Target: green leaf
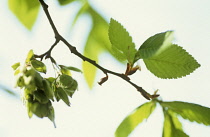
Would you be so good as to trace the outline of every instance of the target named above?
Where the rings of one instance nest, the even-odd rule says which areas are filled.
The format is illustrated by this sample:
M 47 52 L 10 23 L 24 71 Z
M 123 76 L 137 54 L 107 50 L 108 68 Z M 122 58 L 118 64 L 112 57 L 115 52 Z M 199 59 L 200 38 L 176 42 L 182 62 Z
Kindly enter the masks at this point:
M 92 27 L 88 36 L 84 50 L 84 55 L 93 60 L 97 62 L 100 54 L 105 51 L 107 51 L 117 59 L 120 61 L 124 61 L 125 59 L 124 57 L 122 60 L 122 53 L 119 53 L 119 51 L 113 49 L 109 40 L 108 34 L 108 30 L 109 26 L 106 20 L 96 11 L 88 4 L 88 2 L 83 5 L 83 6 L 77 14 L 74 20 L 73 24 L 76 22 L 79 17 L 80 16 L 85 13 L 87 13 L 91 16 L 92 20 Z M 83 73 L 85 78 L 87 82 L 89 87 L 92 88 L 95 79 L 96 73 L 97 68 L 89 63 L 87 62 L 83 62 Z
M 61 98 L 59 99 L 62 99 L 69 107 L 70 105 L 69 99 L 66 92 L 63 88 L 59 87 L 55 89 L 57 90 L 55 91 L 59 94 L 57 95 Z
M 9 8 L 15 15 L 19 20 L 27 29 L 31 30 L 35 22 L 38 15 L 40 5 L 38 1 L 39 0 L 9 0 L 8 3 L 9 4 Z
M 191 122 L 195 121 L 195 122 L 204 124 L 205 125 L 210 125 L 210 108 L 209 108 L 196 104 L 184 102 L 175 101 L 173 102 L 163 102 L 160 104 L 164 107 L 166 107 L 176 113 L 183 117 L 183 118 L 191 121 Z
M 59 4 L 63 6 L 71 3 L 72 2 L 77 0 L 58 0 Z
M 109 29 L 109 39 L 112 45 L 115 49 L 119 50 L 119 52 L 123 53 L 123 54 L 126 58 L 130 64 L 133 64 L 135 54 L 136 54 L 135 44 L 132 42 L 132 38 L 126 30 L 120 23 L 113 19 L 110 20 Z
M 39 71 L 40 72 L 46 73 L 46 67 L 44 63 L 40 61 L 36 60 L 32 60 L 31 63 L 31 64 L 35 70 Z
M 83 72 L 81 70 L 75 67 L 69 66 L 59 65 L 61 68 L 70 70 L 78 72 Z
M 57 80 L 57 83 L 60 87 L 65 88 L 71 88 L 72 85 L 74 80 L 71 76 L 63 74 L 62 75 L 61 74 Z
M 154 74 L 156 76 L 160 78 L 177 78 L 185 76 L 190 74 L 191 73 L 201 65 L 187 52 L 181 47 L 177 45 L 173 44 L 172 44 L 165 49 L 165 50 L 158 54 L 146 59 L 144 59 L 144 61 L 148 70 Z
M 137 108 L 129 115 L 124 119 L 118 127 L 115 133 L 115 137 L 128 137 L 128 136 L 136 127 L 138 125 L 146 119 L 148 118 L 155 108 L 156 106 L 155 102 L 151 101 L 151 102 L 146 103 L 142 105 Z
M 15 70 L 20 66 L 20 62 L 16 63 L 13 65 L 12 66 L 13 70 Z
M 140 59 L 146 59 L 158 54 L 163 50 L 169 46 L 171 45 L 172 41 L 174 38 L 173 31 L 165 31 L 167 32 L 160 33 L 153 36 L 147 39 L 140 47 L 135 56 L 135 62 Z
M 103 50 L 107 48 L 110 44 L 108 38 L 108 23 L 94 10 L 90 7 L 89 8 L 87 11 L 91 16 L 93 21 L 93 26 L 88 36 L 84 51 L 84 55 L 93 60 L 97 62 L 98 62 L 99 55 L 101 54 Z M 89 87 L 92 88 L 96 76 L 96 72 L 97 68 L 91 64 L 87 62 L 83 62 L 82 66 L 83 68 L 83 73 L 85 78 L 87 82 Z
M 186 133 L 185 134 L 182 128 L 182 125 L 177 117 L 177 115 L 171 111 L 169 110 L 168 110 L 164 112 L 164 119 L 165 117 L 164 122 L 163 133 L 163 137 L 189 137 Z
M 31 109 L 32 112 L 37 116 L 41 118 L 46 117 L 48 116 L 50 109 L 49 109 L 52 105 L 50 101 L 46 104 L 42 104 L 38 102 L 33 102 L 30 109 Z
M 89 7 L 89 5 L 87 1 L 83 2 L 83 4 L 81 8 L 79 10 L 74 18 L 73 22 L 72 23 L 71 28 L 74 27 L 74 26 L 78 20 L 80 16 L 87 12 L 87 11 Z
M 53 106 L 50 106 L 49 108 L 49 112 L 48 117 L 53 123 L 55 128 L 56 128 L 55 119 L 54 109 Z
M 66 88 L 64 89 L 68 95 L 68 96 L 72 97 L 73 95 L 77 89 L 78 88 L 78 84 L 76 80 L 74 80 L 70 88 Z
M 33 92 L 34 98 L 35 99 L 39 102 L 39 103 L 44 104 L 48 103 L 49 101 L 48 97 L 45 95 L 44 91 L 43 91 L 39 89 L 37 89 L 37 90 Z
M 43 88 L 45 95 L 49 98 L 47 99 L 52 99 L 53 101 L 54 94 L 53 90 L 52 85 L 47 79 L 43 79 L 42 83 L 43 81 Z
M 26 63 L 30 62 L 34 55 L 34 54 L 33 50 L 30 50 L 27 55 L 27 57 L 25 61 Z
M 15 92 L 8 88 L 0 84 L 0 90 L 1 90 L 13 96 L 17 97 L 17 94 Z

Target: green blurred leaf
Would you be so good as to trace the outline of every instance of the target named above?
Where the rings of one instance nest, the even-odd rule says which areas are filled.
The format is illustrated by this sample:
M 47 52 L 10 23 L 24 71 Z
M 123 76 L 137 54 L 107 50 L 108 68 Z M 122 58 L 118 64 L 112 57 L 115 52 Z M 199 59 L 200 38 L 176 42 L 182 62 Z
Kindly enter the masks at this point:
M 26 63 L 30 62 L 34 55 L 34 54 L 33 50 L 30 50 L 27 55 L 27 57 L 25 61 Z
M 120 23 L 113 19 L 110 20 L 109 29 L 109 39 L 112 45 L 115 49 L 119 50 L 119 52 L 123 53 L 123 54 L 126 58 L 130 64 L 133 64 L 135 54 L 136 54 L 135 44 L 132 42 L 132 38 L 127 31 Z
M 71 28 L 74 27 L 74 26 L 78 20 L 80 16 L 87 12 L 87 11 L 89 7 L 89 5 L 87 1 L 86 1 L 84 2 L 83 3 L 83 4 L 79 10 L 74 18 L 73 22 L 72 23 Z
M 173 31 L 165 31 L 167 32 L 160 33 L 153 36 L 152 36 L 145 41 L 140 47 L 137 52 L 135 56 L 135 62 L 140 59 L 146 59 L 158 54 L 163 50 L 169 46 L 171 45 L 172 41 L 174 38 Z
M 59 4 L 63 6 L 71 3 L 72 2 L 77 1 L 75 0 L 58 0 Z
M 177 78 L 185 76 L 190 74 L 191 73 L 201 65 L 187 52 L 181 47 L 177 45 L 173 44 L 172 44 L 169 46 L 164 50 L 158 54 L 146 59 L 144 59 L 144 61 L 148 70 L 154 74 L 156 76 L 160 78 Z
M 210 125 L 210 108 L 209 108 L 196 104 L 191 103 L 176 101 L 172 102 L 163 102 L 160 104 L 164 107 L 166 107 L 176 113 L 183 117 L 185 119 L 187 119 L 191 121 L 191 122 L 195 121 L 195 122 L 204 124 L 205 125 Z
M 189 137 L 186 133 L 185 134 L 182 128 L 182 125 L 177 117 L 177 115 L 169 110 L 168 110 L 164 112 L 164 122 L 163 133 L 162 137 Z
M 89 35 L 88 36 L 84 51 L 84 55 L 93 60 L 97 62 L 98 62 L 98 58 L 101 52 L 102 53 L 110 44 L 108 38 L 108 24 L 103 17 L 100 16 L 95 10 L 90 7 L 89 7 L 87 11 L 91 16 L 92 17 L 93 25 Z M 95 79 L 96 73 L 97 68 L 91 64 L 87 62 L 83 62 L 83 73 L 88 84 L 91 89 L 92 87 Z
M 35 22 L 38 15 L 40 5 L 38 1 L 39 0 L 9 0 L 8 3 L 9 4 L 9 8 L 15 15 L 19 20 L 27 29 L 31 30 Z
M 17 96 L 17 94 L 15 92 L 8 88 L 0 84 L 0 89 L 5 92 L 13 96 Z
M 16 63 L 13 65 L 12 66 L 13 70 L 15 70 L 20 66 L 20 62 Z
M 92 19 L 92 27 L 88 36 L 84 50 L 84 55 L 93 60 L 97 62 L 100 54 L 105 51 L 107 51 L 117 59 L 121 61 L 125 61 L 125 57 L 122 58 L 122 53 L 120 53 L 117 49 L 113 49 L 109 40 L 108 35 L 108 30 L 109 26 L 106 20 L 96 11 L 89 5 L 88 1 L 85 1 L 80 9 L 76 15 L 72 24 L 73 27 L 75 24 L 80 16 L 86 13 L 89 14 Z M 97 68 L 89 63 L 87 62 L 83 62 L 83 73 L 86 80 L 90 88 L 92 88 L 93 84 L 95 79 L 96 73 Z
M 38 70 L 36 71 L 46 73 L 46 67 L 44 63 L 40 61 L 36 60 L 32 60 L 31 63 L 31 64 L 35 70 Z
M 75 67 L 70 66 L 58 65 L 63 69 L 65 69 L 74 71 L 79 72 L 83 72 L 81 70 Z
M 152 101 L 150 102 L 148 102 L 142 105 L 137 108 L 129 115 L 124 119 L 118 127 L 115 133 L 115 137 L 128 137 L 128 136 L 136 127 L 138 125 L 148 118 L 155 108 L 156 107 L 156 103 Z
M 62 99 L 69 107 L 70 105 L 69 99 L 66 92 L 63 88 L 59 87 L 55 89 L 57 90 L 55 91 L 59 94 L 57 95 L 61 98 L 59 99 Z

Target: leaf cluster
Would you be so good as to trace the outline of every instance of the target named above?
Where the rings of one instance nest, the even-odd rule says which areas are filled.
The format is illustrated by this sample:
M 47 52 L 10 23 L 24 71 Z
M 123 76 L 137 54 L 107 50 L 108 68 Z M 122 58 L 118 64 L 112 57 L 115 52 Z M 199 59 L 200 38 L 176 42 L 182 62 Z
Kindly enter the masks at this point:
M 70 70 L 79 71 L 80 73 L 80 70 L 74 67 L 70 67 L 62 65 L 60 65 L 58 75 L 57 77 L 51 77 L 45 78 L 41 75 L 44 75 L 47 71 L 46 65 L 43 62 L 36 59 L 34 54 L 32 50 L 30 50 L 25 61 L 23 65 L 22 65 L 18 62 L 11 66 L 15 70 L 14 74 L 17 78 L 16 83 L 16 87 L 20 87 L 23 91 L 22 95 L 22 99 L 26 107 L 27 107 L 28 115 L 31 118 L 34 114 L 40 118 L 47 117 L 55 124 L 54 119 L 54 109 L 51 102 L 63 100 L 69 107 L 70 105 L 69 97 L 72 97 L 74 93 L 77 89 L 78 85 L 77 81 L 71 77 L 70 72 Z
M 159 104 L 163 111 L 164 117 L 163 129 L 162 134 L 163 137 L 190 137 L 184 131 L 181 121 L 178 119 L 181 117 L 192 122 L 194 121 L 208 126 L 210 125 L 210 115 L 209 117 L 210 112 L 210 108 L 205 107 L 197 104 L 185 102 L 178 101 L 166 102 L 155 99 L 151 101 L 146 103 L 145 103 L 138 107 L 123 120 L 116 130 L 115 135 L 117 137 L 126 137 L 140 124 L 144 121 L 149 118 L 149 117 L 153 112 L 158 104 Z

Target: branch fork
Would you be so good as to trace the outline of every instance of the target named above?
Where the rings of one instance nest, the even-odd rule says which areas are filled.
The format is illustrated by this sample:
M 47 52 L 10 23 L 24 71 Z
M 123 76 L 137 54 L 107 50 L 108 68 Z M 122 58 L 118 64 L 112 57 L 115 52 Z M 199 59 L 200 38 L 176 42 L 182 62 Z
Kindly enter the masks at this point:
M 57 30 L 53 21 L 50 15 L 48 10 L 48 6 L 43 0 L 39 0 L 40 4 L 41 4 L 44 11 L 51 26 L 53 30 L 55 37 L 55 41 L 54 43 L 48 51 L 41 55 L 35 55 L 36 58 L 41 58 L 41 61 L 45 56 L 45 59 L 50 58 L 52 62 L 56 64 L 55 60 L 51 57 L 51 53 L 54 47 L 61 41 L 69 48 L 70 52 L 74 54 L 80 58 L 84 61 L 86 61 L 93 65 L 102 71 L 106 76 L 102 78 L 98 84 L 101 85 L 108 80 L 108 73 L 119 77 L 131 84 L 134 87 L 142 94 L 142 96 L 149 100 L 158 97 L 159 95 L 155 93 L 156 94 L 151 95 L 147 92 L 141 87 L 130 81 L 130 77 L 129 79 L 128 75 L 131 75 L 136 72 L 140 68 L 137 66 L 133 68 L 130 67 L 128 63 L 127 68 L 127 69 L 124 75 L 120 73 L 114 72 L 103 67 L 98 64 L 93 60 L 84 56 L 80 53 L 77 51 L 76 47 L 72 46 L 66 39 L 61 36 Z

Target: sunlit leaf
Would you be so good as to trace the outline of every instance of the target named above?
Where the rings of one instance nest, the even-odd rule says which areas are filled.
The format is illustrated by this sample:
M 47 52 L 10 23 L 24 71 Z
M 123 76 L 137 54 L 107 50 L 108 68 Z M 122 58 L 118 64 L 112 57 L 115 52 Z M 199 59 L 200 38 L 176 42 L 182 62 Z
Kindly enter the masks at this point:
M 169 46 L 163 51 L 158 54 L 146 59 L 144 59 L 144 61 L 148 70 L 154 74 L 156 76 L 160 78 L 177 78 L 185 76 L 190 74 L 191 73 L 201 65 L 187 52 L 181 47 L 177 45 L 173 44 L 172 44 Z
M 175 101 L 173 102 L 163 102 L 160 104 L 164 107 L 166 107 L 176 113 L 183 117 L 185 119 L 189 119 L 187 120 L 198 122 L 196 123 L 201 123 L 205 125 L 210 125 L 210 108 L 209 108 L 196 104 L 184 102 Z
M 166 48 L 171 45 L 173 38 L 174 40 L 173 31 L 165 31 L 167 32 L 160 33 L 153 36 L 152 36 L 145 41 L 140 47 L 137 52 L 135 56 L 135 61 L 139 60 L 140 59 L 146 59 L 158 54 L 164 50 Z
M 40 61 L 36 60 L 32 60 L 31 63 L 31 64 L 35 70 L 40 71 L 38 72 L 46 73 L 46 67 L 44 63 Z
M 77 0 L 58 0 L 59 4 L 63 6 L 71 3 L 72 2 Z
M 182 128 L 182 125 L 177 117 L 178 116 L 169 110 L 168 110 L 164 112 L 164 122 L 163 133 L 163 137 L 190 137 L 185 133 L 184 132 Z
M 40 5 L 38 0 L 9 0 L 8 2 L 10 10 L 12 11 L 19 20 L 27 29 L 31 30 L 37 18 L 37 17 L 39 10 Z
M 34 54 L 33 50 L 30 50 L 27 55 L 25 62 L 27 63 L 30 62 L 34 55 Z
M 135 45 L 132 41 L 132 38 L 127 31 L 120 23 L 113 19 L 110 20 L 109 29 L 109 39 L 112 45 L 115 49 L 119 50 L 119 52 L 123 53 L 126 58 L 130 64 L 133 64 L 134 57 L 136 53 Z
M 20 62 L 16 63 L 13 65 L 12 66 L 13 70 L 15 70 L 20 66 Z
M 98 57 L 101 52 L 101 51 L 100 47 L 95 47 L 93 46 L 97 46 L 97 42 L 92 40 L 91 39 L 93 38 L 89 38 L 92 36 L 89 36 L 88 40 L 85 47 L 84 54 L 86 56 L 91 59 L 92 59 L 97 62 L 98 62 Z M 83 73 L 85 78 L 87 82 L 89 87 L 92 88 L 93 86 L 94 81 L 96 76 L 96 72 L 97 68 L 91 64 L 85 61 L 82 64 L 83 69 Z
M 155 102 L 151 101 L 151 102 L 146 103 L 142 105 L 137 108 L 130 114 L 124 119 L 117 129 L 115 133 L 115 137 L 128 137 L 128 136 L 136 127 L 138 125 L 148 118 L 155 108 L 156 106 Z
M 90 7 L 89 8 L 87 12 L 91 15 L 93 23 L 93 26 L 88 37 L 85 47 L 84 51 L 84 55 L 93 60 L 97 62 L 98 62 L 98 60 L 100 53 L 106 49 L 110 48 L 110 44 L 108 38 L 108 23 L 94 10 Z M 88 84 L 91 89 L 92 89 L 96 74 L 96 67 L 91 64 L 87 62 L 83 62 L 83 73 Z
M 108 35 L 108 30 L 109 26 L 106 20 L 95 10 L 89 5 L 87 1 L 86 1 L 76 15 L 74 20 L 72 26 L 76 23 L 79 17 L 85 13 L 88 13 L 92 19 L 92 27 L 88 36 L 84 50 L 84 55 L 93 60 L 97 62 L 98 62 L 99 56 L 102 52 L 107 51 L 117 59 L 118 60 L 123 61 L 126 59 L 122 55 L 117 49 L 113 49 L 109 40 Z M 97 68 L 87 62 L 83 62 L 83 73 L 88 84 L 91 89 L 92 87 L 95 79 L 96 73 Z

